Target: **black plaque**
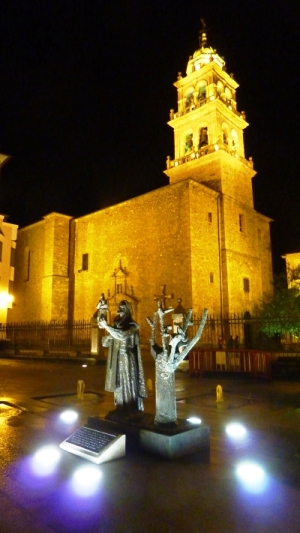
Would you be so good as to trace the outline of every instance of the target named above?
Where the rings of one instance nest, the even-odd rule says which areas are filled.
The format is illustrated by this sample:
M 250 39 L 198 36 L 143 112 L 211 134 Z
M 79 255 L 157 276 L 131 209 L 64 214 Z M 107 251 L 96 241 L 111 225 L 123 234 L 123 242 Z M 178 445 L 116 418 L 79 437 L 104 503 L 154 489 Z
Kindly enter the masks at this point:
M 116 436 L 85 427 L 81 427 L 65 441 L 69 443 L 79 447 L 92 453 L 99 454 L 110 442 L 116 438 Z
M 82 457 L 98 464 L 102 462 L 108 461 L 125 455 L 125 435 L 113 434 L 93 429 L 83 426 L 73 433 L 73 434 L 60 444 L 60 447 L 66 451 Z

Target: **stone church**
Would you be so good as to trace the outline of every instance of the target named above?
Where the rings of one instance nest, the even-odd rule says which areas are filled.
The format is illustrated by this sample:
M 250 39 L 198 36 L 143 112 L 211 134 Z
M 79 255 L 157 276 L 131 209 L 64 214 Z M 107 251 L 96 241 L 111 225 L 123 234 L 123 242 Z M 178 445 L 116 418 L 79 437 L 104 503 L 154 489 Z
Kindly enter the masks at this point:
M 186 75 L 179 73 L 176 83 L 178 106 L 176 110 L 171 109 L 169 124 L 174 130 L 174 159 L 167 157 L 165 174 L 169 177 L 169 185 L 138 197 L 78 218 L 74 218 L 54 212 L 47 215 L 40 221 L 19 230 L 15 266 L 15 306 L 9 312 L 8 321 L 65 320 L 89 319 L 94 314 L 101 292 L 108 300 L 111 317 L 115 313 L 119 300 L 126 299 L 132 303 L 136 320 L 140 323 L 143 337 L 148 334 L 145 317 L 152 314 L 156 307 L 154 295 L 162 295 L 166 306 L 176 306 L 180 297 L 185 308 L 193 307 L 195 314 L 201 314 L 204 307 L 208 307 L 210 313 L 219 314 L 251 312 L 263 295 L 272 291 L 272 269 L 270 239 L 270 219 L 256 211 L 253 204 L 252 179 L 255 175 L 252 160 L 245 159 L 243 131 L 247 126 L 245 113 L 237 109 L 236 92 L 238 84 L 225 68 L 225 61 L 206 42 L 206 35 L 203 31 L 199 48 L 188 60 Z

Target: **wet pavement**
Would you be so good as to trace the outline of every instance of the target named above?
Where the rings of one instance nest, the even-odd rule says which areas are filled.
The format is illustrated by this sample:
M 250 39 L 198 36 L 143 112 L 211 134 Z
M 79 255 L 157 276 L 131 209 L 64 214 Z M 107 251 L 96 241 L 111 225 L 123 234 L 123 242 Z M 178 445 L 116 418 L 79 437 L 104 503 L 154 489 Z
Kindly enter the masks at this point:
M 44 469 L 34 454 L 44 446 L 53 445 L 58 451 L 58 445 L 74 431 L 86 423 L 89 416 L 103 416 L 114 407 L 112 394 L 103 391 L 105 371 L 104 365 L 82 365 L 37 361 L 23 361 L 0 359 L 0 502 L 1 508 L 0 531 L 4 533 L 35 533 L 72 532 L 103 533 L 136 532 L 172 533 L 183 532 L 200 533 L 235 533 L 300 532 L 300 382 L 284 381 L 263 382 L 238 378 L 212 377 L 191 378 L 187 372 L 176 372 L 176 389 L 178 417 L 199 416 L 211 431 L 211 447 L 210 462 L 206 463 L 196 454 L 172 461 L 157 458 L 141 451 L 128 450 L 125 458 L 97 466 L 70 453 L 60 450 L 60 459 L 55 468 Z M 243 484 L 237 476 L 237 465 L 243 460 L 254 461 L 266 470 L 260 484 Z M 247 428 L 246 438 L 233 441 L 226 433 L 226 425 L 237 420 Z M 62 423 L 58 415 L 70 407 L 80 413 L 77 422 L 68 426 Z M 149 396 L 145 402 L 145 411 L 153 414 L 155 404 L 153 391 L 149 391 Z M 84 400 L 78 400 L 76 394 L 77 382 L 82 379 L 86 386 Z M 148 360 L 145 364 L 146 378 L 154 381 L 154 364 Z M 93 467 L 79 483 L 74 478 L 82 467 Z M 220 383 L 223 389 L 223 402 L 216 403 L 216 387 Z M 93 483 L 95 471 L 103 477 Z

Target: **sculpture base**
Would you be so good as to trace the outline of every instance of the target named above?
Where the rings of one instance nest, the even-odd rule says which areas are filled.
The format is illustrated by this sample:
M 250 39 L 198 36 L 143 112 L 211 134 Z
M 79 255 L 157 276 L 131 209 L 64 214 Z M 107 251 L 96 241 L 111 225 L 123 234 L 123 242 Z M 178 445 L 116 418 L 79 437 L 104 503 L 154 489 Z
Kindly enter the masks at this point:
M 120 433 L 126 434 L 127 449 L 143 450 L 163 458 L 171 460 L 179 458 L 189 454 L 193 454 L 197 453 L 202 461 L 209 462 L 210 454 L 210 428 L 206 425 L 196 425 L 192 424 L 186 420 L 178 419 L 176 424 L 172 425 L 154 425 L 154 415 L 142 412 L 137 413 L 133 415 L 123 416 L 117 411 L 112 411 L 103 419 L 96 417 L 89 417 L 88 422 L 88 426 L 99 431 L 114 431 Z

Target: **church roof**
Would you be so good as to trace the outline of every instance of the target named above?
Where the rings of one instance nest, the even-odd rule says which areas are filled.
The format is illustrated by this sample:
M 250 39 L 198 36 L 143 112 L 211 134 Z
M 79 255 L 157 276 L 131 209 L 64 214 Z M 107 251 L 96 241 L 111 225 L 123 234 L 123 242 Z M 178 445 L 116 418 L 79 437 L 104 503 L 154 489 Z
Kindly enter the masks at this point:
M 193 55 L 189 59 L 186 72 L 187 75 L 196 70 L 198 70 L 213 61 L 222 69 L 223 69 L 225 65 L 225 61 L 217 54 L 216 50 L 211 47 L 205 46 L 201 46 L 201 48 L 195 51 Z

